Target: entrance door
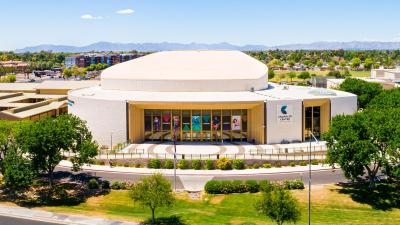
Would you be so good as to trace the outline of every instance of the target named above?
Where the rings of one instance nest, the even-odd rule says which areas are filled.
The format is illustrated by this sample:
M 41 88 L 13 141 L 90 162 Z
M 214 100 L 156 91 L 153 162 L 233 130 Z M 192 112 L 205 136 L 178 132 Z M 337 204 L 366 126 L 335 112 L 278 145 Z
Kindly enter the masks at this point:
M 305 140 L 309 140 L 310 136 L 310 134 L 309 132 L 311 131 L 315 137 L 319 139 L 320 138 L 321 128 L 321 115 L 320 117 L 321 111 L 321 107 L 319 106 L 315 106 L 313 107 L 305 107 L 305 117 L 304 130 Z

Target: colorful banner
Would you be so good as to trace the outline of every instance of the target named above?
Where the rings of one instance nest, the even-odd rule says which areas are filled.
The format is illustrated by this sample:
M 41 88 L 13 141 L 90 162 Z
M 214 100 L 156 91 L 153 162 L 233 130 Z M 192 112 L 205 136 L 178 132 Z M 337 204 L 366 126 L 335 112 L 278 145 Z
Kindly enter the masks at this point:
M 231 126 L 232 128 L 231 129 L 236 131 L 240 131 L 241 129 L 241 116 L 239 115 L 233 115 L 232 118 L 232 126 Z
M 201 129 L 201 127 L 200 116 L 192 116 L 192 131 L 200 131 Z
M 221 119 L 220 121 L 220 116 L 213 116 L 212 123 L 213 130 L 219 130 L 220 128 L 220 123 Z

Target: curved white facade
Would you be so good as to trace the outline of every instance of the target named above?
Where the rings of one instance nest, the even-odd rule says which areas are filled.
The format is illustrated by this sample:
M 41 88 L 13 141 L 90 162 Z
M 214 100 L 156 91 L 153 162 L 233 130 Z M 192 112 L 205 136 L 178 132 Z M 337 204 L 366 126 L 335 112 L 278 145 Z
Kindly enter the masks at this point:
M 204 92 L 213 91 L 239 91 L 260 90 L 268 87 L 267 76 L 268 68 L 261 62 L 239 51 L 169 51 L 155 53 L 110 67 L 102 72 L 101 81 L 102 88 L 109 90 L 153 91 L 187 91 L 185 92 L 200 91 Z
M 103 71 L 101 78 L 101 85 L 73 90 L 68 93 L 69 104 L 68 108 L 69 112 L 85 120 L 95 139 L 101 145 L 111 146 L 130 140 L 134 137 L 138 140 L 143 140 L 145 127 L 144 116 L 144 109 L 156 110 L 161 109 L 176 110 L 222 110 L 238 109 L 247 110 L 249 116 L 248 129 L 250 133 L 247 140 L 262 144 L 276 144 L 284 141 L 295 142 L 305 140 L 305 113 L 306 107 L 319 107 L 321 116 L 321 133 L 328 128 L 330 118 L 336 115 L 354 113 L 357 109 L 357 95 L 335 90 L 330 91 L 309 87 L 278 85 L 272 83 L 268 85 L 267 76 L 268 69 L 264 64 L 241 52 L 233 51 L 170 51 L 155 53 L 113 66 Z M 287 114 L 281 111 L 282 106 L 288 110 Z

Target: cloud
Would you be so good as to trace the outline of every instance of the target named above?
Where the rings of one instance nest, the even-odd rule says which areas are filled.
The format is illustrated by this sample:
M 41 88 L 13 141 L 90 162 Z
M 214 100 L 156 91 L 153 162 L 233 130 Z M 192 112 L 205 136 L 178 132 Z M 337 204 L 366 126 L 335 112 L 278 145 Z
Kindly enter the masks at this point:
M 85 14 L 81 16 L 81 19 L 90 20 L 99 20 L 104 18 L 101 16 L 94 16 L 90 14 Z
M 117 14 L 133 14 L 134 12 L 134 10 L 130 9 L 124 9 L 116 11 Z

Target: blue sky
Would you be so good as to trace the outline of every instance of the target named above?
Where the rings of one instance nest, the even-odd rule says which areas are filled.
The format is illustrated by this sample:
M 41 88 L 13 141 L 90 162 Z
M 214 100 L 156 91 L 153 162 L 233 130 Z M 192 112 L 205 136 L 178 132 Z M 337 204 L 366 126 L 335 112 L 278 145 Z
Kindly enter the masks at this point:
M 208 43 L 227 42 L 240 45 L 253 44 L 276 45 L 294 43 L 307 43 L 315 41 L 400 41 L 400 1 L 394 0 L 318 0 L 240 0 L 121 0 L 0 0 L 0 21 L 2 21 L 0 36 L 0 50 L 7 50 L 41 44 L 85 45 L 100 41 L 121 42 L 177 42 L 186 43 L 195 42 Z

